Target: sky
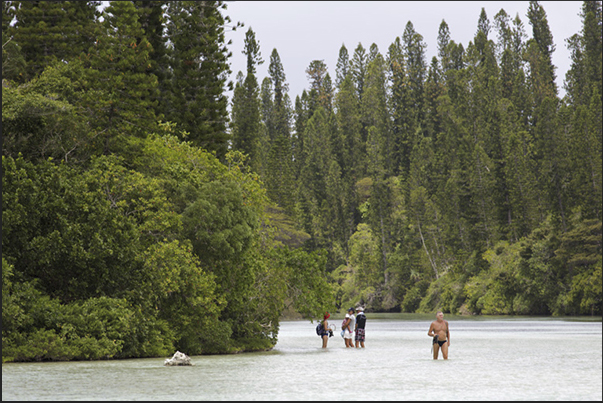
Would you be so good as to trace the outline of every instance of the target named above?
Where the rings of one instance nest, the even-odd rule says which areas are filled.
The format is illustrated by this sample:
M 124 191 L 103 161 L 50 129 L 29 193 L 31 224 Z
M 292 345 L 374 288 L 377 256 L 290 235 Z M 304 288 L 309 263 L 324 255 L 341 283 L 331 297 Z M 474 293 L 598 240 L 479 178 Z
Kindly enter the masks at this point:
M 322 60 L 327 65 L 330 76 L 335 81 L 335 68 L 341 46 L 345 45 L 351 58 L 359 42 L 367 50 L 374 42 L 383 56 L 397 36 L 402 38 L 407 22 L 411 21 L 416 32 L 422 35 L 426 48 L 426 65 L 437 52 L 437 37 L 440 24 L 444 19 L 449 27 L 451 39 L 467 48 L 468 43 L 474 39 L 480 13 L 483 6 L 493 28 L 495 15 L 503 8 L 512 19 L 519 15 L 528 38 L 532 38 L 532 29 L 527 17 L 529 1 L 227 1 L 226 15 L 230 16 L 232 23 L 243 22 L 245 27 L 226 32 L 226 41 L 233 40 L 229 48 L 232 53 L 230 60 L 232 73 L 230 78 L 234 83 L 238 71 L 246 72 L 246 58 L 243 53 L 245 34 L 250 27 L 255 32 L 264 63 L 257 68 L 259 84 L 267 75 L 271 52 L 276 48 L 281 60 L 289 87 L 289 95 L 293 104 L 296 97 L 310 86 L 305 71 L 312 60 Z M 563 82 L 571 61 L 565 40 L 581 30 L 580 10 L 582 1 L 540 1 L 544 8 L 556 48 L 552 61 L 556 67 L 557 81 L 560 96 L 564 96 Z M 489 39 L 496 40 L 496 32 L 491 28 Z M 232 92 L 228 92 L 228 98 L 232 101 Z

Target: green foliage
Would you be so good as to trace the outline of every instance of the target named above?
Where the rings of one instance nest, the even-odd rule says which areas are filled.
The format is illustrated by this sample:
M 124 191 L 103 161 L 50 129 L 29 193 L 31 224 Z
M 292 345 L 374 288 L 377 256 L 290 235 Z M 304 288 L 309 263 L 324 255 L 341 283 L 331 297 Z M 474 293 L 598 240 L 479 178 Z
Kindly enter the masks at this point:
M 2 91 L 2 97 L 3 155 L 17 157 L 19 153 L 29 160 L 43 160 L 48 158 L 63 159 L 68 160 L 75 156 L 74 152 L 87 143 L 87 135 L 84 130 L 85 123 L 74 106 L 65 101 L 56 99 L 56 94 L 46 92 L 42 93 L 30 90 L 3 86 Z
M 464 289 L 467 307 L 470 311 L 489 315 L 508 314 L 517 314 L 514 304 L 520 290 L 519 285 L 520 280 L 518 270 L 521 258 L 518 244 L 510 245 L 504 241 L 497 244 L 493 250 L 488 250 L 484 255 L 484 259 L 489 262 L 490 269 L 470 278 L 465 285 Z
M 149 335 L 150 323 L 140 326 L 140 318 L 125 299 L 119 299 L 104 297 L 76 301 L 68 304 L 61 304 L 58 299 L 51 298 L 36 289 L 36 281 L 28 282 L 10 281 L 14 276 L 11 266 L 3 258 L 3 296 L 2 339 L 3 361 L 11 361 L 82 360 L 116 358 L 133 356 L 133 340 L 138 333 L 146 331 L 144 343 L 145 351 L 138 351 L 136 356 L 148 356 L 167 355 L 172 349 L 171 334 L 167 328 Z
M 111 2 L 99 20 L 98 2 L 3 2 L 3 167 L 2 190 L 3 307 L 3 361 L 94 359 L 163 356 L 177 349 L 193 355 L 271 349 L 276 343 L 281 315 L 294 311 L 308 320 L 342 307 L 362 303 L 370 311 L 432 312 L 439 309 L 455 314 L 601 315 L 601 9 L 600 2 L 585 2 L 582 9 L 583 29 L 568 40 L 573 65 L 566 77 L 567 97 L 558 99 L 551 56 L 555 48 L 542 5 L 530 1 L 527 16 L 533 32 L 529 40 L 519 16 L 512 20 L 502 9 L 491 23 L 482 9 L 475 37 L 466 47 L 453 41 L 445 21 L 440 25 L 437 56 L 426 66 L 423 38 L 409 21 L 384 58 L 375 43 L 367 50 L 359 43 L 352 57 L 341 47 L 334 86 L 325 63 L 314 59 L 306 71 L 311 85 L 291 106 L 285 72 L 276 49 L 271 52 L 268 78 L 256 76 L 261 52 L 252 29 L 246 34 L 247 75 L 238 75 L 229 128 L 224 91 L 229 70 L 224 35 L 228 21 L 224 2 Z

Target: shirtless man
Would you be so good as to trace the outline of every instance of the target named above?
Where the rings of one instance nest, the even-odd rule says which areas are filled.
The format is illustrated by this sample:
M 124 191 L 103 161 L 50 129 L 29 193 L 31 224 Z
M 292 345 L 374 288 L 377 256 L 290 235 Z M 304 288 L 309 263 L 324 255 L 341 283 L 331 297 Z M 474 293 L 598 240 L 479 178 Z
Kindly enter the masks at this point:
M 436 315 L 436 321 L 432 322 L 428 332 L 428 336 L 433 337 L 433 359 L 437 361 L 440 348 L 441 348 L 444 360 L 448 360 L 448 349 L 450 345 L 450 335 L 448 322 L 443 319 L 444 315 L 441 311 L 438 311 Z

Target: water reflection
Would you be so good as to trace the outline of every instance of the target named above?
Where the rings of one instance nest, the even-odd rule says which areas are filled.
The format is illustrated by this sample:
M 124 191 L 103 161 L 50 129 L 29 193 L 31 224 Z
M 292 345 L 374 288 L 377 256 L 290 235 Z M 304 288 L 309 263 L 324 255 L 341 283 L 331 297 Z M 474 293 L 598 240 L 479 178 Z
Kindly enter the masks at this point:
M 368 315 L 366 349 L 346 349 L 339 334 L 330 339 L 328 349 L 324 351 L 311 323 L 304 321 L 282 322 L 277 348 L 269 352 L 221 356 L 193 356 L 194 367 L 163 367 L 164 358 L 89 362 L 4 364 L 2 374 L 2 400 L 443 400 L 601 400 L 602 354 L 601 321 L 577 322 L 543 319 L 470 319 L 449 317 L 451 336 L 450 360 L 433 361 L 431 357 L 431 340 L 426 334 L 433 316 L 407 316 L 402 319 L 385 315 Z

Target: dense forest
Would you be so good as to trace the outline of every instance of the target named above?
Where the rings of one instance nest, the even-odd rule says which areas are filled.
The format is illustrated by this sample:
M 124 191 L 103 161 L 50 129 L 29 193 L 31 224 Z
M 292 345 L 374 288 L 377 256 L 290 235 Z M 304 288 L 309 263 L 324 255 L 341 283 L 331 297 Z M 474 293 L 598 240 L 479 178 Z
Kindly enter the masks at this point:
M 383 54 L 374 43 L 367 50 L 360 42 L 351 54 L 342 44 L 333 81 L 323 60 L 314 60 L 305 69 L 310 86 L 292 100 L 278 50 L 270 52 L 268 76 L 260 79 L 256 67 L 265 61 L 253 30 L 230 20 L 224 1 L 112 1 L 103 9 L 98 1 L 2 1 L 2 360 L 9 361 L 92 359 L 165 356 L 179 350 L 189 354 L 212 354 L 269 349 L 276 343 L 280 318 L 291 311 L 308 320 L 353 304 L 363 304 L 369 312 L 434 312 L 437 308 L 451 314 L 602 315 L 602 155 L 602 9 L 600 0 L 582 3 L 582 30 L 565 40 L 573 60 L 564 81 L 565 96 L 560 98 L 551 56 L 556 47 L 542 5 L 532 0 L 526 13 L 531 32 L 518 15 L 513 18 L 501 9 L 491 21 L 482 8 L 473 42 L 456 44 L 445 21 L 440 24 L 436 57 L 426 62 L 426 45 L 410 20 Z M 246 69 L 231 83 L 225 31 L 238 30 L 245 38 Z M 225 92 L 234 90 L 230 104 Z

